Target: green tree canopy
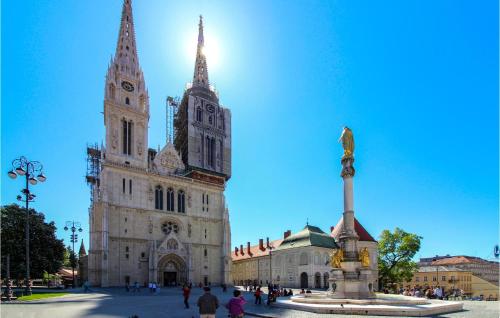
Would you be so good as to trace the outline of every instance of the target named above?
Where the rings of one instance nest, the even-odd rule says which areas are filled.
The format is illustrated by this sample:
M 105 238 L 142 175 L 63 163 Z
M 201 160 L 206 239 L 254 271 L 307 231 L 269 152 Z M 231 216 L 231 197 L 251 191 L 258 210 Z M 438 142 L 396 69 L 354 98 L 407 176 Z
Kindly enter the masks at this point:
M 379 270 L 379 284 L 381 288 L 391 283 L 401 283 L 404 281 L 410 281 L 417 268 L 417 264 L 412 260 L 416 253 L 419 251 L 422 237 L 415 234 L 406 232 L 399 228 L 395 228 L 394 232 L 385 229 L 381 234 L 378 242 L 379 256 L 378 262 Z
M 42 278 L 45 271 L 49 273 L 55 273 L 60 269 L 63 263 L 64 252 L 65 248 L 62 240 L 56 238 L 56 227 L 54 222 L 46 223 L 44 214 L 36 212 L 34 209 L 30 209 L 30 276 L 33 278 Z M 26 210 L 16 204 L 1 206 L 1 246 L 2 256 L 10 255 L 10 270 L 11 278 L 24 278 L 26 270 L 25 255 L 25 232 Z M 2 276 L 6 274 L 6 267 L 4 263 L 2 267 Z M 5 262 L 5 257 L 2 261 Z

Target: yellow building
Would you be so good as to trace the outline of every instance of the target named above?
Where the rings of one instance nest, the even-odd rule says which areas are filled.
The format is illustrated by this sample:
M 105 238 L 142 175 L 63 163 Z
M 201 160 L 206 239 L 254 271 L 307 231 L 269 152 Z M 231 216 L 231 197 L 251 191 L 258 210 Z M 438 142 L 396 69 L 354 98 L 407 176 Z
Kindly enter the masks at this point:
M 494 284 L 474 275 L 472 275 L 472 279 L 471 283 L 472 289 L 472 297 L 480 297 L 481 295 L 486 299 L 498 299 L 499 291 L 499 287 Z
M 434 287 L 438 286 L 443 287 L 446 293 L 452 293 L 454 289 L 462 291 L 464 296 L 473 297 L 479 297 L 482 295 L 485 299 L 489 298 L 498 299 L 499 287 L 494 284 L 472 274 L 472 272 L 454 267 L 444 266 L 421 266 L 418 271 L 413 276 L 411 282 L 407 283 L 404 287 Z
M 472 295 L 472 274 L 471 272 L 452 267 L 438 266 L 423 266 L 419 268 L 418 272 L 414 273 L 412 280 L 406 285 L 411 287 L 409 288 L 418 287 L 437 287 L 435 286 L 443 287 L 446 293 L 450 293 L 455 289 L 462 290 L 465 295 L 470 296 Z

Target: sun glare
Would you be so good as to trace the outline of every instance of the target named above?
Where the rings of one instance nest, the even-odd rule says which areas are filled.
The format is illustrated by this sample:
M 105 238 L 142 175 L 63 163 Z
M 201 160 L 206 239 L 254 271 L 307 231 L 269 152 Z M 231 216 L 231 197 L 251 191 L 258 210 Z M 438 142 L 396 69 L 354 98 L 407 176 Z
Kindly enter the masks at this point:
M 203 51 L 205 55 L 207 60 L 207 64 L 209 72 L 217 69 L 219 64 L 220 56 L 218 41 L 213 35 L 209 35 L 206 29 L 204 34 L 205 40 L 205 45 Z M 198 35 L 197 32 L 188 37 L 189 41 L 186 47 L 187 56 L 189 65 L 194 65 L 195 60 L 196 56 L 197 44 Z

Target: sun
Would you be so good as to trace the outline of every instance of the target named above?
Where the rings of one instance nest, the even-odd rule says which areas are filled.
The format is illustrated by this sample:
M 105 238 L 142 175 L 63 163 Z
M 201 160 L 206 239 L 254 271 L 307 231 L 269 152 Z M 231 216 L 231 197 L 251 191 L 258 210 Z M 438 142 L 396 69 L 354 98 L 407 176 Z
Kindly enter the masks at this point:
M 212 34 L 207 34 L 207 31 L 205 29 L 204 40 L 204 44 L 203 53 L 205 56 L 207 61 L 207 65 L 209 72 L 215 71 L 218 68 L 220 59 L 219 43 L 217 38 Z M 186 54 L 188 61 L 189 65 L 193 65 L 195 61 L 197 48 L 197 42 L 198 36 L 197 32 L 189 36 L 189 40 L 185 47 L 186 47 Z

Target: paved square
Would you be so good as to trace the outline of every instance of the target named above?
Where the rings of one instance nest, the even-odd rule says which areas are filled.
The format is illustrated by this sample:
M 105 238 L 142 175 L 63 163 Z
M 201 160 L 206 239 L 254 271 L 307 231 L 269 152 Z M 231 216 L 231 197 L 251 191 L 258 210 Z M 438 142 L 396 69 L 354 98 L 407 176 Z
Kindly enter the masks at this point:
M 78 293 L 37 302 L 9 304 L 1 304 L 1 317 L 18 318 L 24 318 L 28 317 L 43 318 L 63 317 L 67 318 L 86 317 L 100 317 L 104 318 L 121 317 L 128 317 L 135 314 L 142 318 L 156 318 L 161 317 L 182 318 L 199 317 L 196 302 L 202 291 L 199 287 L 193 289 L 190 299 L 191 309 L 184 309 L 182 294 L 180 287 L 164 289 L 157 295 L 151 295 L 147 289 L 143 289 L 139 294 L 128 293 L 121 289 L 99 289 L 87 294 Z M 253 305 L 253 297 L 251 293 L 243 293 L 248 302 L 246 306 L 247 316 L 274 317 L 291 317 L 295 318 L 310 317 L 316 318 L 337 317 L 342 318 L 369 317 L 369 316 L 335 315 L 327 315 L 270 307 L 263 305 Z M 500 317 L 499 302 L 480 302 L 464 301 L 464 311 L 439 316 L 441 317 L 460 318 L 476 317 L 487 318 L 496 318 Z M 227 317 L 227 311 L 223 306 L 231 298 L 231 288 L 225 294 L 218 288 L 213 288 L 213 292 L 219 299 L 222 306 L 218 309 L 216 317 Z

